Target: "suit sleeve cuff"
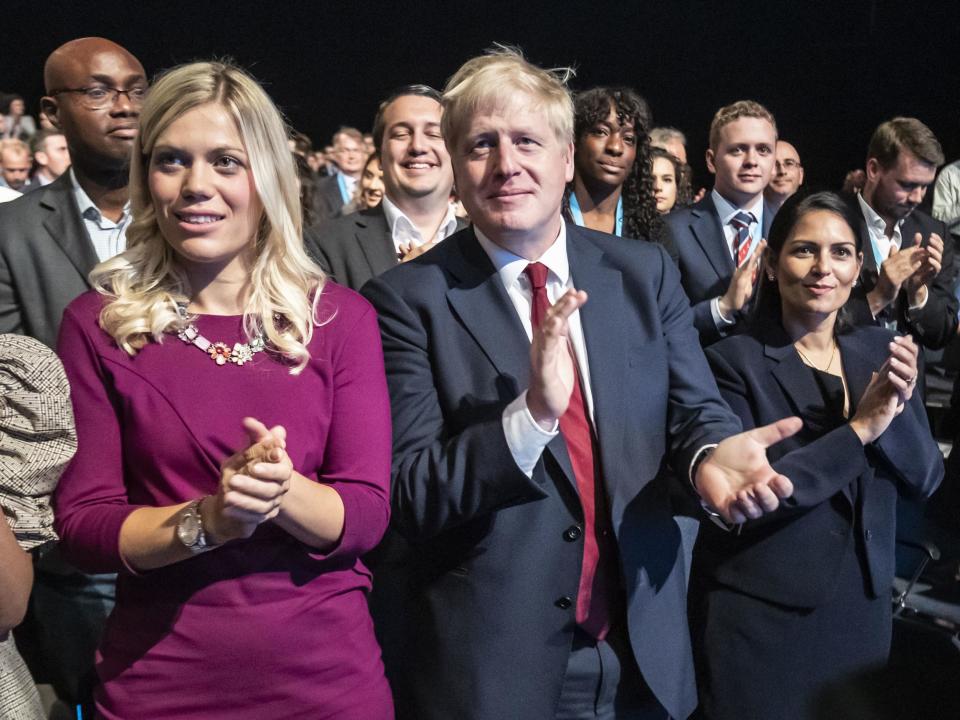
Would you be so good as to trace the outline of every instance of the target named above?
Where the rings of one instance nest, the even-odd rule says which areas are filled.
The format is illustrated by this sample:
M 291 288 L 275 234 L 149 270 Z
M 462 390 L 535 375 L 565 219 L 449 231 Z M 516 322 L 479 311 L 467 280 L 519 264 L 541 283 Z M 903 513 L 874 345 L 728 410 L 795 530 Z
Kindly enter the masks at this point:
M 534 419 L 527 406 L 526 400 L 527 392 L 524 391 L 504 409 L 502 416 L 503 429 L 507 445 L 519 469 L 531 478 L 535 467 L 544 449 L 559 432 L 559 424 L 555 423 L 551 431 L 545 431 Z
M 921 310 L 927 305 L 930 295 L 929 287 L 925 287 L 924 290 L 923 300 L 919 304 L 913 305 L 909 305 L 908 312 L 912 314 Z

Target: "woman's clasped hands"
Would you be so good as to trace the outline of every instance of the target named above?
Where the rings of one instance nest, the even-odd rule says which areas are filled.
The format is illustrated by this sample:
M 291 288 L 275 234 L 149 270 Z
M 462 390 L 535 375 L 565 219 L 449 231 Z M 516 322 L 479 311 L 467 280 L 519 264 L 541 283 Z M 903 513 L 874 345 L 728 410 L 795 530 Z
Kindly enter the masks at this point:
M 269 428 L 255 418 L 246 417 L 242 423 L 249 438 L 249 445 L 228 458 L 222 463 L 220 481 L 217 493 L 204 499 L 201 503 L 203 526 L 208 538 L 216 544 L 250 537 L 260 524 L 276 517 L 279 513 L 285 496 L 289 490 L 293 469 L 292 463 L 286 451 L 286 430 L 281 426 Z

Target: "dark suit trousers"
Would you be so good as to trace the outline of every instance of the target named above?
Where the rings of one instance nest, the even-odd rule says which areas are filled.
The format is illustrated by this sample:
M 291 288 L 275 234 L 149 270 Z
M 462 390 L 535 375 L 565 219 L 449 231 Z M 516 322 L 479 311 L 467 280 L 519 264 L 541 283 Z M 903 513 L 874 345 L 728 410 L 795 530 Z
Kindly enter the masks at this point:
M 668 720 L 669 716 L 655 699 L 640 675 L 624 625 L 620 623 L 618 627 L 613 628 L 605 640 L 598 642 L 580 629 L 576 629 L 555 720 Z

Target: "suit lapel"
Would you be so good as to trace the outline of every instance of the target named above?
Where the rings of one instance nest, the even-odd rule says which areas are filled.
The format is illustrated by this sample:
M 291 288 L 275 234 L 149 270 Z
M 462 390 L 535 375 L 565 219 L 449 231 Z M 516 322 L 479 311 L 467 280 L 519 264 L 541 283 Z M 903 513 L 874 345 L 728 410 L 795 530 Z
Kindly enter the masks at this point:
M 588 292 L 589 300 L 579 312 L 587 351 L 595 429 L 600 451 L 601 467 L 613 468 L 622 456 L 622 444 L 626 429 L 623 422 L 625 417 L 623 383 L 628 374 L 626 340 L 618 322 L 627 311 L 625 306 L 622 276 L 620 271 L 606 263 L 602 251 L 583 236 L 579 228 L 568 222 L 567 227 L 567 240 L 568 254 L 574 288 Z M 603 474 L 607 482 L 615 474 L 611 472 Z M 607 484 L 608 493 L 612 496 L 614 490 Z
M 386 219 L 381 208 L 370 212 L 358 213 L 356 217 L 356 231 L 355 236 L 359 246 L 370 268 L 372 277 L 376 277 L 393 267 L 397 264 L 397 255 Z
M 690 224 L 690 229 L 718 277 L 724 278 L 732 275 L 735 269 L 732 257 L 728 249 L 715 207 L 708 194 L 692 212 L 692 218 Z
M 44 193 L 39 205 L 49 211 L 43 221 L 44 227 L 71 262 L 85 281 L 93 267 L 98 264 L 99 260 L 74 200 L 68 174 L 64 173 L 60 178 L 45 189 L 34 191 Z
M 447 299 L 454 313 L 476 342 L 485 356 L 501 376 L 509 382 L 508 393 L 515 396 L 529 386 L 530 356 L 530 343 L 519 317 L 491 262 L 477 240 L 472 229 L 444 242 L 458 242 L 457 252 L 452 253 L 449 268 L 458 282 L 447 291 Z M 559 465 L 571 486 L 576 492 L 576 482 L 562 435 L 557 435 L 548 445 L 547 450 Z

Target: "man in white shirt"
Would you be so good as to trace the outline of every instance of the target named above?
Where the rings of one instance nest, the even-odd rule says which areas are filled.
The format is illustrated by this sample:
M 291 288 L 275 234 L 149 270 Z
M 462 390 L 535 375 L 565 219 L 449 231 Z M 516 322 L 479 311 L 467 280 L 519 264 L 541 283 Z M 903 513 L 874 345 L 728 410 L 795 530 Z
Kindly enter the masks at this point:
M 308 233 L 305 240 L 309 253 L 340 283 L 358 289 L 371 278 L 403 261 L 417 257 L 462 227 L 450 202 L 453 179 L 450 157 L 444 144 L 441 128 L 442 107 L 439 93 L 424 85 L 411 85 L 397 90 L 380 104 L 374 123 L 374 141 L 383 172 L 384 197 L 379 206 L 335 219 Z
M 763 193 L 774 172 L 777 132 L 775 120 L 768 110 L 755 101 L 740 101 L 717 110 L 711 125 L 709 147 L 705 154 L 708 168 L 715 176 L 714 190 L 692 206 L 665 215 L 665 244 L 679 266 L 683 286 L 694 310 L 694 320 L 704 347 L 732 332 L 740 321 L 753 294 L 758 263 L 774 212 L 765 204 Z
M 935 184 L 932 211 L 933 217 L 945 223 L 950 231 L 955 237 L 960 235 L 960 160 L 956 160 L 942 169 Z
M 942 348 L 956 333 L 958 301 L 954 295 L 953 241 L 944 224 L 917 209 L 934 180 L 937 167 L 945 161 L 941 146 L 930 129 L 915 118 L 898 117 L 883 123 L 875 130 L 868 148 L 866 166 L 866 182 L 862 192 L 848 201 L 862 218 L 860 230 L 864 257 L 860 286 L 846 305 L 856 323 L 883 323 L 902 332 L 910 332 L 926 348 Z
M 681 539 L 659 471 L 667 457 L 680 470 L 687 493 L 694 491 L 728 520 L 760 517 L 792 493 L 792 485 L 767 464 L 763 448 L 798 429 L 796 417 L 746 434 L 720 398 L 701 350 L 676 269 L 660 245 L 630 242 L 562 221 L 564 185 L 573 178 L 573 105 L 563 77 L 531 65 L 516 52 L 501 48 L 467 62 L 447 83 L 442 127 L 463 202 L 474 223 L 429 252 L 370 281 L 363 290 L 379 314 L 393 417 L 394 438 L 392 530 L 410 541 L 406 580 L 375 572 L 375 587 L 392 601 L 380 604 L 398 620 L 380 625 L 385 662 L 401 720 L 485 720 L 522 715 L 527 720 L 553 720 L 558 717 L 686 718 L 697 705 L 688 632 Z

